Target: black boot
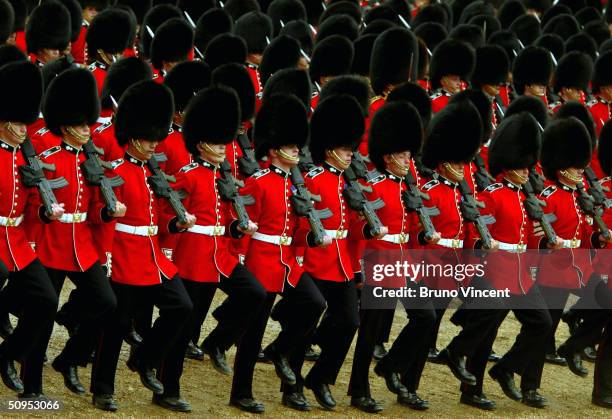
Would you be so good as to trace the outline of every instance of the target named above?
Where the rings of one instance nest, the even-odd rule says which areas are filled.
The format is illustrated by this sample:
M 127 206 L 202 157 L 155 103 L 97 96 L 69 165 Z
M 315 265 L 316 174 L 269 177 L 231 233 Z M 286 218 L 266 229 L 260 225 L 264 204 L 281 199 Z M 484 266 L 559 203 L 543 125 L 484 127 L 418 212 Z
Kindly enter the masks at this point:
M 72 392 L 79 395 L 84 394 L 86 391 L 79 379 L 77 366 L 64 363 L 59 356 L 53 361 L 52 366 L 54 370 L 62 374 L 64 381 L 65 386 Z
M 191 341 L 188 344 L 186 351 L 185 357 L 189 359 L 199 360 L 203 360 L 204 358 L 204 352 Z
M 94 394 L 92 398 L 92 402 L 94 406 L 98 409 L 105 411 L 109 411 L 113 412 L 117 410 L 118 406 L 112 394 Z
M 202 351 L 210 357 L 214 369 L 221 373 L 225 375 L 231 375 L 232 369 L 228 366 L 225 355 L 225 352 L 218 347 L 212 346 L 207 338 L 202 342 L 201 347 Z
M 0 375 L 5 385 L 10 389 L 16 392 L 20 392 L 24 390 L 23 385 L 15 368 L 13 360 L 9 360 L 2 356 L 0 356 Z
M 281 382 L 287 385 L 296 385 L 296 378 L 295 374 L 291 368 L 288 361 L 285 356 L 284 356 L 277 351 L 275 346 L 272 344 L 264 349 L 264 354 L 267 358 L 271 360 L 275 367 L 276 374 L 281 380 Z
M 138 373 L 141 381 L 144 386 L 155 394 L 162 395 L 164 390 L 162 383 L 157 379 L 153 368 L 143 362 L 137 357 L 135 352 L 133 351 L 130 356 L 126 364 L 130 370 Z
M 439 360 L 445 363 L 449 368 L 455 377 L 465 384 L 473 386 L 477 384 L 476 378 L 465 368 L 465 364 L 463 359 L 450 351 L 447 347 L 440 352 L 438 356 Z

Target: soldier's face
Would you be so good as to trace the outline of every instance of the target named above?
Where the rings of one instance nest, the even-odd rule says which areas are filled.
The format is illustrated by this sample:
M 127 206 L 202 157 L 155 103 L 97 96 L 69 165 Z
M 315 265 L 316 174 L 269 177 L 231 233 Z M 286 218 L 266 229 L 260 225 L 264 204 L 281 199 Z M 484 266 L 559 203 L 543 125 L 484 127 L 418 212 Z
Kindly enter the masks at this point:
M 349 167 L 351 163 L 353 154 L 353 149 L 349 147 L 338 147 L 327 152 L 327 161 L 340 169 L 345 169 Z
M 530 96 L 543 97 L 546 93 L 546 86 L 537 84 L 533 84 L 529 85 L 526 85 L 524 94 Z
M 205 146 L 200 146 L 199 151 L 200 149 L 200 156 L 211 163 L 218 165 L 223 162 L 226 156 L 226 145 L 222 144 L 208 144 Z
M 90 132 L 90 127 L 86 124 L 80 124 L 82 125 L 75 126 L 61 127 L 62 134 L 63 134 L 64 141 L 78 149 L 83 145 L 89 141 L 91 130 Z
M 92 7 L 86 7 L 83 11 L 83 19 L 89 23 L 91 23 L 94 17 L 98 14 L 98 10 Z
M 528 180 L 529 173 L 529 169 L 528 168 L 525 168 L 521 169 L 517 169 L 506 172 L 505 177 L 511 182 L 516 185 L 521 185 L 527 182 Z
M 447 75 L 441 78 L 440 83 L 443 89 L 452 94 L 460 92 L 461 88 L 461 80 L 459 76 L 455 75 Z
M 560 94 L 566 101 L 572 100 L 575 101 L 581 101 L 582 97 L 582 92 L 580 89 L 570 88 L 562 88 Z
M 141 139 L 139 140 L 132 140 L 128 147 L 128 152 L 134 157 L 142 161 L 148 161 L 152 157 L 159 142 L 157 141 L 150 141 Z
M 457 182 L 461 181 L 464 177 L 464 163 L 446 162 L 439 165 L 438 169 L 442 176 L 453 182 Z
M 56 49 L 49 49 L 45 48 L 45 49 L 40 50 L 37 55 L 37 58 L 40 62 L 45 63 L 57 59 L 61 56 L 60 50 Z
M 408 172 L 410 163 L 411 155 L 409 151 L 399 153 L 395 153 L 383 156 L 387 170 L 393 174 L 399 177 L 404 177 Z
M 572 167 L 564 170 L 558 171 L 559 178 L 563 183 L 574 186 L 581 182 L 582 182 L 584 170 L 583 168 L 576 168 Z
M 482 90 L 488 95 L 493 97 L 499 94 L 500 89 L 499 85 L 486 84 L 482 86 Z
M 24 142 L 27 134 L 27 127 L 25 124 L 18 122 L 0 122 L 0 138 L 10 145 L 16 147 Z

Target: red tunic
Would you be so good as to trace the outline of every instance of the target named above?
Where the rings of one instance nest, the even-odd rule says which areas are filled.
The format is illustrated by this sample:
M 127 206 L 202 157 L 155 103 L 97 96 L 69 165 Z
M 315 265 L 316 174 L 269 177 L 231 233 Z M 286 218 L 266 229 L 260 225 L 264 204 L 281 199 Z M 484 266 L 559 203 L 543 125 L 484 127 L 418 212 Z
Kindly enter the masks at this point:
M 323 166 L 311 170 L 305 177 L 305 185 L 311 193 L 321 197 L 321 202 L 314 202 L 315 209 L 322 209 L 327 208 L 332 212 L 332 216 L 321 221 L 323 226 L 327 230 L 339 231 L 348 230 L 347 237 L 339 239 L 333 236 L 333 243 L 326 248 L 316 247 L 305 248 L 303 269 L 317 279 L 339 282 L 353 280 L 353 271 L 348 243 L 351 233 L 356 233 L 354 239 L 362 238 L 361 229 L 356 224 L 356 213 L 348 208 L 343 195 L 345 184 L 344 178 L 341 171 L 325 162 Z M 309 232 L 305 218 L 301 223 L 300 235 Z
M 86 38 L 87 30 L 89 25 L 84 19 L 83 21 L 79 35 L 76 41 L 71 44 L 71 54 L 75 60 L 79 64 L 84 64 L 87 62 L 86 45 Z
M 16 220 L 24 216 L 27 207 L 35 209 L 34 202 L 38 193 L 35 188 L 27 188 L 23 186 L 18 167 L 25 164 L 25 160 L 20 149 L 11 146 L 0 140 L 0 165 L 3 169 L 3 176 L 0 176 L 0 217 L 7 217 L 14 221 L 5 220 L 0 227 L 1 236 L 0 241 L 0 258 L 10 271 L 18 271 L 30 264 L 37 257 L 28 242 L 25 227 L 23 219 L 18 226 Z
M 171 185 L 178 190 L 183 190 L 188 194 L 183 203 L 187 211 L 196 216 L 196 226 L 225 226 L 225 234 L 216 236 L 195 233 L 188 231 L 180 235 L 173 254 L 175 263 L 178 268 L 181 278 L 199 282 L 220 282 L 220 275 L 228 277 L 238 263 L 238 259 L 230 253 L 228 249 L 231 223 L 235 221 L 231 215 L 231 206 L 226 202 L 222 201 L 216 186 L 216 180 L 221 176 L 214 165 L 201 160 L 183 167 L 176 175 L 176 183 Z M 194 257 L 194 249 L 198 249 L 197 257 Z
M 25 31 L 18 31 L 14 34 L 16 34 L 15 41 L 15 46 L 19 49 L 25 54 L 27 54 L 27 45 L 25 39 Z
M 108 72 L 108 68 L 106 64 L 96 61 L 88 66 L 88 69 L 92 74 L 95 78 L 98 92 L 98 96 L 101 97 L 105 79 Z
M 486 277 L 497 290 L 508 289 L 510 293 L 517 295 L 528 293 L 533 284 L 530 268 L 532 259 L 525 251 L 528 243 L 533 234 L 533 223 L 528 217 L 523 204 L 525 197 L 521 189 L 507 180 L 489 186 L 479 195 L 479 199 L 485 204 L 485 208 L 480 211 L 484 215 L 492 215 L 496 221 L 488 227 L 493 239 L 501 243 L 513 245 L 525 246 L 521 251 L 500 250 L 486 255 L 486 263 L 485 267 Z
M 156 149 L 156 153 L 165 153 L 167 160 L 159 163 L 160 166 L 167 174 L 172 175 L 179 171 L 183 167 L 192 162 L 191 154 L 187 151 L 183 137 L 181 128 L 175 125 L 173 125 L 168 136 L 164 141 L 160 142 Z
M 591 242 L 592 230 L 580 208 L 577 200 L 578 194 L 575 190 L 564 185 L 549 185 L 540 195 L 540 199 L 546 203 L 545 212 L 554 214 L 557 220 L 551 224 L 558 237 L 564 240 L 580 240 L 579 248 L 567 248 L 556 250 L 549 255 L 545 255 L 540 262 L 537 277 L 538 284 L 550 287 L 577 289 L 586 284 L 593 271 L 589 253 L 586 249 L 591 249 Z
M 450 99 L 451 95 L 450 93 L 441 89 L 436 90 L 430 97 L 432 106 L 432 113 L 436 113 L 443 109 L 448 103 Z
M 112 280 L 120 283 L 138 286 L 144 286 L 160 284 L 162 280 L 162 275 L 170 279 L 176 275 L 177 269 L 162 252 L 159 246 L 157 235 L 142 236 L 119 231 L 115 231 L 113 246 Z M 146 178 L 152 174 L 144 163 L 126 154 L 125 159 L 116 163 L 114 172 L 123 178 L 125 183 L 114 190 L 118 200 L 126 205 L 127 209 L 126 215 L 120 219 L 120 223 L 133 227 L 149 226 L 153 231 L 158 224 L 167 231 L 168 227 L 159 221 L 158 201 L 148 183 Z
M 250 195 L 255 199 L 255 203 L 246 207 L 249 214 L 250 219 L 258 225 L 258 233 L 274 236 L 283 236 L 292 237 L 294 242 L 289 245 L 269 243 L 261 240 L 251 239 L 245 259 L 245 265 L 262 284 L 268 292 L 282 292 L 285 285 L 285 279 L 293 288 L 297 285 L 303 272 L 295 257 L 294 246 L 300 246 L 299 237 L 295 235 L 299 218 L 291 209 L 292 184 L 288 173 L 276 167 L 271 165 L 270 168 L 261 170 L 247 179 L 241 194 Z
M 43 265 L 50 268 L 68 271 L 86 271 L 99 259 L 90 227 L 90 223 L 101 223 L 105 204 L 100 199 L 99 189 L 88 184 L 85 179 L 80 166 L 86 159 L 85 154 L 62 141 L 61 146 L 54 147 L 39 155 L 44 162 L 55 166 L 55 172 L 46 172 L 46 176 L 50 179 L 62 177 L 68 182 L 67 186 L 54 191 L 57 201 L 64 204 L 65 214 L 74 214 L 78 217 L 87 217 L 87 221 L 70 223 L 66 222 L 54 221 L 43 225 L 42 233 L 37 240 L 37 252 Z
M 600 97 L 601 96 L 596 95 L 595 98 L 587 103 L 587 107 L 591 113 L 596 126 L 596 131 L 598 137 L 603 126 L 610 118 L 612 110 L 609 102 Z
M 255 103 L 255 114 L 257 114 L 262 105 L 262 101 L 263 87 L 260 78 L 258 67 L 258 65 L 251 63 L 246 62 L 245 65 L 250 77 L 254 87 L 256 100 Z

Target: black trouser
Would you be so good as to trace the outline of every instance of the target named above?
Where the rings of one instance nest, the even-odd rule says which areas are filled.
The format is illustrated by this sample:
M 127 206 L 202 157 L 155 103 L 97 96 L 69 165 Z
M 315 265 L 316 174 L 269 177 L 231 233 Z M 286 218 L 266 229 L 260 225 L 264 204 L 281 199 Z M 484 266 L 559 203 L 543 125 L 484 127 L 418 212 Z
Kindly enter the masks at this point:
M 159 315 L 149 332 L 143 336 L 143 344 L 135 350 L 135 356 L 141 364 L 162 370 L 164 381 L 172 382 L 176 379 L 168 375 L 181 373 L 187 341 L 181 342 L 177 340 L 187 325 L 193 309 L 193 305 L 180 278 L 176 276 L 170 280 L 164 277 L 159 285 L 143 286 L 126 285 L 112 282 L 112 287 L 117 297 L 117 311 L 100 336 L 92 370 L 91 392 L 95 394 L 113 394 L 116 369 L 124 335 L 128 331 L 134 316 L 142 307 L 157 306 L 159 310 Z
M 416 290 L 417 297 L 399 299 L 405 309 L 409 321 L 403 328 L 386 355 L 379 363 L 382 370 L 401 374 L 403 379 L 411 384 L 409 391 L 416 392 L 427 357 L 429 347 L 430 335 L 435 324 L 435 312 L 431 300 L 427 297 L 419 297 L 419 291 L 424 285 L 409 282 L 408 287 Z M 366 309 L 360 311 L 361 319 L 352 367 L 348 394 L 354 397 L 371 396 L 368 375 L 374 348 L 380 341 L 381 335 L 387 333 L 383 326 L 388 325 L 389 313 L 393 314 L 395 310 L 375 309 Z M 367 288 L 363 292 L 372 293 Z
M 611 313 L 608 309 L 607 313 L 609 319 L 604 331 L 603 336 L 599 344 L 595 364 L 594 375 L 593 398 L 597 398 L 612 397 L 612 318 Z
M 389 342 L 392 327 L 394 318 L 394 310 L 384 310 L 383 314 L 383 318 L 380 323 L 378 337 L 377 335 L 377 340 L 375 344 L 380 345 Z
M 56 291 L 57 295 L 60 295 L 66 276 L 73 282 L 77 290 L 78 305 L 87 309 L 77 310 L 80 317 L 78 322 L 79 326 L 73 336 L 68 339 L 64 348 L 58 357 L 61 364 L 70 365 L 86 366 L 97 338 L 102 328 L 117 307 L 117 301 L 109 280 L 99 262 L 95 262 L 89 269 L 83 272 L 67 271 L 47 268 L 47 271 Z
M 304 272 L 295 288 L 286 283 L 282 294 L 283 298 L 278 302 L 272 319 L 279 321 L 282 328 L 279 334 L 272 344 L 277 352 L 287 357 L 297 378 L 301 382 L 300 372 L 304 359 L 305 348 L 322 312 L 325 308 L 325 300 L 309 275 Z M 231 396 L 237 398 L 253 398 L 252 387 L 254 370 L 268 319 L 272 310 L 276 294 L 269 292 L 258 313 L 251 313 L 252 321 L 250 326 L 242 336 L 238 344 L 235 360 Z
M 521 329 L 513 345 L 497 364 L 498 368 L 521 375 L 521 389 L 525 391 L 538 389 L 541 378 L 541 369 L 537 368 L 538 363 L 543 362 L 545 351 L 545 344 L 552 326 L 552 321 L 549 311 L 537 285 L 533 285 L 529 292 L 525 295 L 510 295 L 508 305 L 521 325 Z
M 224 313 L 217 313 L 218 326 L 206 337 L 211 346 L 219 348 L 225 351 L 239 340 L 253 319 L 252 313 L 258 312 L 266 298 L 266 291 L 253 275 L 242 265 L 238 264 L 232 272 L 229 278 L 222 276 L 220 283 L 207 283 L 184 280 L 184 286 L 193 303 L 194 308 L 189 323 L 183 330 L 175 347 L 181 347 L 186 348 L 194 333 L 195 328 L 201 328 L 200 319 L 204 318 L 211 304 L 216 289 L 219 288 L 229 296 L 222 305 Z M 158 372 L 158 377 L 164 386 L 164 394 L 168 396 L 176 396 L 180 395 L 179 379 L 182 373 L 183 362 L 171 364 L 164 362 Z M 180 358 L 170 355 L 166 358 L 177 360 Z M 174 368 L 173 372 L 168 368 Z
M 9 312 L 19 316 L 19 321 L 12 335 L 7 338 L 0 346 L 0 353 L 4 358 L 21 362 L 21 376 L 25 393 L 42 393 L 42 371 L 45 353 L 53 329 L 53 320 L 58 304 L 58 297 L 48 276 L 46 271 L 38 259 L 37 259 L 21 270 L 10 274 L 8 284 L 0 294 L 0 307 Z
M 437 347 L 437 339 L 442 320 L 449 305 L 453 298 L 441 297 L 433 298 L 436 315 L 436 321 L 432 330 L 430 342 L 429 347 L 433 349 Z

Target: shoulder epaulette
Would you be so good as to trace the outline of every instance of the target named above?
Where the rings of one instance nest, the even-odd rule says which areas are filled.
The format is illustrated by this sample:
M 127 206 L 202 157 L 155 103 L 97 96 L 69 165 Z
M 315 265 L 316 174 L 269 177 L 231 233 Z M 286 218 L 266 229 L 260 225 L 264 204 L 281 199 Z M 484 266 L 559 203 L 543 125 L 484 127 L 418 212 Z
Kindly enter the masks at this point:
M 306 174 L 306 176 L 310 178 L 314 178 L 325 171 L 324 170 L 322 167 L 315 167 Z
M 431 189 L 440 184 L 440 183 L 437 179 L 433 179 L 424 184 L 422 188 L 427 191 L 431 190 Z
M 504 184 L 500 183 L 493 183 L 484 189 L 484 191 L 489 192 L 493 192 L 502 188 Z
M 379 100 L 384 99 L 384 97 L 379 95 L 377 95 L 373 97 L 370 100 L 370 105 L 371 105 Z
M 198 167 L 200 165 L 196 162 L 192 162 L 192 163 L 186 165 L 182 167 L 179 171 L 183 173 L 186 173 Z
M 542 191 L 541 196 L 546 198 L 550 196 L 555 192 L 557 191 L 557 187 L 553 185 L 550 185 Z
M 438 98 L 444 95 L 442 94 L 444 93 L 437 91 L 439 92 L 434 93 L 430 95 L 430 99 L 433 100 Z
M 52 155 L 61 150 L 61 147 L 59 146 L 54 146 L 42 152 L 40 155 L 41 158 L 46 158 Z
M 112 123 L 113 122 L 109 121 L 95 128 L 94 131 L 96 133 L 100 133 L 112 125 Z
M 368 182 L 369 183 L 373 185 L 381 182 L 386 179 L 386 175 L 384 174 L 380 174 L 370 179 Z
M 264 176 L 269 173 L 270 173 L 270 171 L 267 167 L 266 169 L 261 169 L 254 173 L 251 177 L 255 179 L 257 179 Z
M 114 160 L 110 162 L 112 169 L 114 169 L 118 167 L 119 166 L 124 163 L 124 159 L 120 158 L 115 160 Z
M 87 67 L 89 71 L 94 71 L 97 67 L 95 63 L 92 63 Z
M 47 133 L 48 131 L 49 133 L 49 129 L 45 127 L 44 127 L 40 129 L 34 134 L 37 135 L 41 136 Z
M 595 105 L 600 101 L 596 98 L 594 99 L 593 99 L 587 102 L 587 106 L 590 107 Z

